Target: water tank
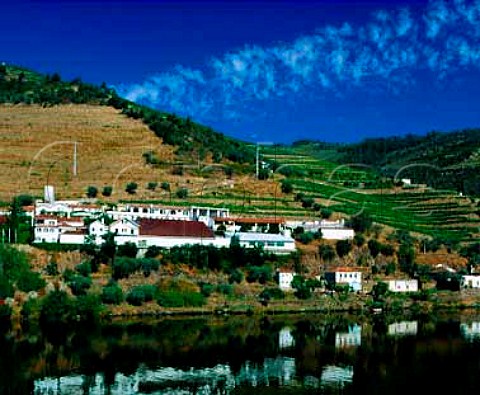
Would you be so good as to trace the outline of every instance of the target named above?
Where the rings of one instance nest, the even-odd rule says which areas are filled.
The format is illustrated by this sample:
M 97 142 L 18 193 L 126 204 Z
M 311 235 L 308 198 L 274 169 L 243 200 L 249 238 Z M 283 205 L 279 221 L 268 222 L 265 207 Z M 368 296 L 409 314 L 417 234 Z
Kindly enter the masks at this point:
M 54 187 L 55 186 L 47 185 L 45 186 L 44 187 L 44 201 L 50 203 L 51 203 L 55 202 Z

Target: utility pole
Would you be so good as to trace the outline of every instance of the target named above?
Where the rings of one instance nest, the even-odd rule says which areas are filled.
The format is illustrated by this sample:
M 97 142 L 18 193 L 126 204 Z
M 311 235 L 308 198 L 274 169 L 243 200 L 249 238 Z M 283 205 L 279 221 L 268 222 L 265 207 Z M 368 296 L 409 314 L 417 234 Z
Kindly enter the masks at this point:
M 73 176 L 77 176 L 77 143 L 75 140 L 74 145 L 74 149 L 73 166 Z

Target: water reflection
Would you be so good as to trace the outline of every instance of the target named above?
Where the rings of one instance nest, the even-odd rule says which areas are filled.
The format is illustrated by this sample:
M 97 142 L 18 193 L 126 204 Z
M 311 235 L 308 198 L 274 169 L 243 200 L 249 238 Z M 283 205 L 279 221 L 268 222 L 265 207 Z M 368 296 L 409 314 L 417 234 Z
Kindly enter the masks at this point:
M 398 322 L 395 322 L 391 324 L 388 325 L 388 335 L 393 336 L 399 336 L 416 335 L 418 331 L 418 321 L 402 321 Z
M 7 331 L 0 339 L 0 393 L 45 395 L 76 394 L 223 394 L 228 395 L 320 393 L 337 394 L 359 393 L 378 394 L 384 393 L 395 394 L 408 392 L 408 383 L 424 381 L 432 377 L 442 378 L 442 383 L 427 381 L 433 392 L 467 393 L 469 388 L 480 387 L 480 342 L 472 342 L 480 333 L 480 318 L 444 317 L 390 318 L 385 316 L 363 317 L 331 315 L 327 316 L 292 316 L 175 319 L 146 322 L 114 322 L 98 328 L 71 328 L 59 336 L 36 329 L 13 335 Z

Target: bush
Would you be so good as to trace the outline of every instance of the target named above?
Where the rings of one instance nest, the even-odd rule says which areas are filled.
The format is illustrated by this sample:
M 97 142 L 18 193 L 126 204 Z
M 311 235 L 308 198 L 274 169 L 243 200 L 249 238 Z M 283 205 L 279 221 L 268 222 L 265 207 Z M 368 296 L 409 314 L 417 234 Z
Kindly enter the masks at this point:
M 69 323 L 73 318 L 74 314 L 74 301 L 63 291 L 56 290 L 49 293 L 46 297 L 42 299 L 40 310 L 40 322 L 46 324 Z
M 106 304 L 119 304 L 123 302 L 124 297 L 123 292 L 121 288 L 117 283 L 114 282 L 104 287 L 103 286 L 101 297 L 102 302 Z
M 96 295 L 84 295 L 77 297 L 74 303 L 75 319 L 79 318 L 84 321 L 92 322 L 97 320 L 102 309 L 100 298 Z
M 257 282 L 261 284 L 264 284 L 270 281 L 272 281 L 273 276 L 272 273 L 272 269 L 269 265 L 264 265 L 259 267 L 253 266 L 251 266 L 247 267 L 248 273 L 246 280 L 250 283 L 255 282 Z
M 188 197 L 188 193 L 189 193 L 188 189 L 184 187 L 177 189 L 176 194 L 177 198 L 182 199 L 184 199 Z
M 89 261 L 85 261 L 75 267 L 75 270 L 81 275 L 87 277 L 92 273 L 92 267 L 90 262 Z
M 156 187 L 157 189 L 158 183 L 156 182 L 148 182 L 146 187 L 148 190 L 155 191 Z
M 138 186 L 138 184 L 134 182 L 129 182 L 126 186 L 125 191 L 130 194 L 135 194 L 137 190 Z
M 229 283 L 234 284 L 232 283 L 236 283 L 240 284 L 244 279 L 244 275 L 242 271 L 238 269 L 234 269 L 230 274 L 229 279 Z
M 281 181 L 281 189 L 282 193 L 288 194 L 293 192 L 293 185 L 291 180 L 285 179 Z
M 150 285 L 140 285 L 142 286 L 137 286 L 131 289 L 129 293 L 127 294 L 126 299 L 127 303 L 136 306 L 141 306 L 144 302 L 148 302 L 154 300 L 157 292 L 157 287 Z
M 91 278 L 78 275 L 73 276 L 68 283 L 69 287 L 70 287 L 72 292 L 75 296 L 84 295 L 86 294 L 92 283 L 92 282 Z
M 319 253 L 320 257 L 323 261 L 328 262 L 332 261 L 335 257 L 336 255 L 335 251 L 332 246 L 328 245 L 320 245 L 319 248 Z
M 108 197 L 112 195 L 113 190 L 112 186 L 104 186 L 102 191 L 102 195 L 106 197 Z
M 280 300 L 285 298 L 285 294 L 280 288 L 276 287 L 268 287 L 270 288 L 266 288 L 260 293 L 259 297 L 266 300 L 275 299 Z
M 145 258 L 156 258 L 161 253 L 162 249 L 161 247 L 155 246 L 152 246 L 148 247 L 146 252 L 145 253 Z
M 132 258 L 136 258 L 138 252 L 138 248 L 135 243 L 131 242 L 126 243 L 118 246 L 117 251 L 118 256 L 122 256 Z
M 96 198 L 98 193 L 98 191 L 97 187 L 93 186 L 88 186 L 86 193 L 87 197 L 90 198 Z
M 0 299 L 4 299 L 8 297 L 13 297 L 14 293 L 14 289 L 12 285 L 6 278 L 2 277 L 0 277 Z
M 46 283 L 39 273 L 31 271 L 22 271 L 17 281 L 17 288 L 21 291 L 25 292 L 38 291 L 44 287 L 45 287 Z
M 157 302 L 160 306 L 167 307 L 202 307 L 205 303 L 205 297 L 201 293 L 189 291 L 184 292 L 170 290 L 170 291 L 160 291 L 157 297 Z
M 233 286 L 230 284 L 219 284 L 216 289 L 218 290 L 216 291 L 224 295 L 232 295 L 233 293 Z
M 215 290 L 215 286 L 211 284 L 207 283 L 202 283 L 200 286 L 201 292 L 205 297 L 209 297 Z
M 170 184 L 167 182 L 162 182 L 160 186 L 161 189 L 166 191 L 170 191 Z
M 339 257 L 342 257 L 349 254 L 352 249 L 352 245 L 350 241 L 348 240 L 338 240 L 336 244 L 336 251 Z

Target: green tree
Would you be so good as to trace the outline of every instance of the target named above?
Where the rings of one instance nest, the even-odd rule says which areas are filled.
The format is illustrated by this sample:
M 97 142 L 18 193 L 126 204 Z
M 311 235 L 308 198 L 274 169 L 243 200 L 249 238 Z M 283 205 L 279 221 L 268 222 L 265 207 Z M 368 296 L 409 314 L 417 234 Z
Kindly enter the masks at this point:
M 147 189 L 153 191 L 157 188 L 158 184 L 157 182 L 148 182 L 147 185 Z
M 320 257 L 323 261 L 328 262 L 332 261 L 335 257 L 336 255 L 335 251 L 332 246 L 324 244 L 323 244 L 319 246 L 319 253 Z
M 135 194 L 137 190 L 138 186 L 139 185 L 135 182 L 129 182 L 126 186 L 125 191 L 130 194 Z
M 188 196 L 189 192 L 187 188 L 183 187 L 177 189 L 176 194 L 177 198 L 182 199 L 186 199 Z
M 285 179 L 281 181 L 281 189 L 282 193 L 288 194 L 293 192 L 293 185 L 292 181 L 288 179 Z
M 338 240 L 336 244 L 336 251 L 339 257 L 342 257 L 349 254 L 352 249 L 352 245 L 350 241 L 348 240 Z
M 88 186 L 86 193 L 87 197 L 90 198 L 96 198 L 98 193 L 98 188 L 94 186 Z
M 119 246 L 118 247 L 118 256 L 123 256 L 132 258 L 136 258 L 136 257 L 138 253 L 138 248 L 135 243 L 131 242 L 128 242 L 124 244 Z
M 358 215 L 352 216 L 349 222 L 350 226 L 357 232 L 368 232 L 371 228 L 373 224 L 373 221 L 370 215 L 364 212 L 363 212 Z
M 112 194 L 113 190 L 112 186 L 104 186 L 102 191 L 102 195 L 106 197 L 110 197 Z

